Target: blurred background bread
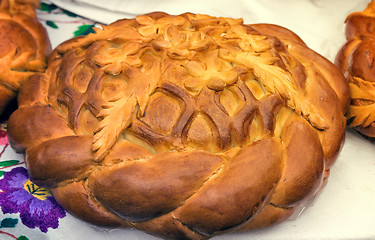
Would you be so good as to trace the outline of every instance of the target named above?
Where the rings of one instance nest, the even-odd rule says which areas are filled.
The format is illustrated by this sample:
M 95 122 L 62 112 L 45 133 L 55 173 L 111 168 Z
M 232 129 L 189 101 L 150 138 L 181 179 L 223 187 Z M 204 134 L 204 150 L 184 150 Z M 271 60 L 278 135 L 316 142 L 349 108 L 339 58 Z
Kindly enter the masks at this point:
M 375 2 L 371 1 L 363 11 L 351 13 L 346 19 L 346 37 L 347 41 L 341 48 L 336 57 L 335 63 L 341 70 L 348 82 L 350 89 L 351 102 L 347 114 L 348 122 L 349 126 L 353 128 L 365 136 L 373 140 L 375 137 L 375 83 L 375 37 Z
M 1 0 L 0 3 L 0 115 L 4 112 L 10 103 L 15 100 L 17 94 L 20 86 L 29 76 L 36 72 L 43 72 L 46 67 L 46 58 L 51 50 L 50 42 L 46 31 L 42 25 L 38 21 L 36 17 L 35 8 L 39 6 L 39 1 L 33 0 Z

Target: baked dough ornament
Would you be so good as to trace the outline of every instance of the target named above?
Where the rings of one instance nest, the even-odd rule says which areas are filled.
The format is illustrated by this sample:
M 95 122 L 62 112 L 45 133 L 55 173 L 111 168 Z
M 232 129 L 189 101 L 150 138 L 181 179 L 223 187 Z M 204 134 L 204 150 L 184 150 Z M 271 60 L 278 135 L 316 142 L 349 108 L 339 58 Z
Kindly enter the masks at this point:
M 370 138 L 375 138 L 375 70 L 374 65 L 375 43 L 374 39 L 375 29 L 375 2 L 371 1 L 363 12 L 356 12 L 349 15 L 346 20 L 346 37 L 347 41 L 340 50 L 336 57 L 335 64 L 339 67 L 346 78 L 349 84 L 351 99 L 350 105 L 346 115 L 347 117 L 349 126 L 353 128 L 363 135 Z
M 11 145 L 19 152 L 24 152 L 29 175 L 38 186 L 49 187 L 57 201 L 71 213 L 89 222 L 108 227 L 133 227 L 163 238 L 172 239 L 206 239 L 218 234 L 264 227 L 286 219 L 306 205 L 322 187 L 344 139 L 346 121 L 344 115 L 348 102 L 348 89 L 345 79 L 333 64 L 307 47 L 299 37 L 285 28 L 269 24 L 246 25 L 239 19 L 221 18 L 188 13 L 176 16 L 157 12 L 130 19 L 119 20 L 87 36 L 75 38 L 59 45 L 50 56 L 47 73 L 35 75 L 23 84 L 19 96 L 19 108 L 9 119 L 8 132 Z
M 39 4 L 39 0 L 1 0 L 0 3 L 0 115 L 4 112 L 8 106 L 16 97 L 21 84 L 30 76 L 36 72 L 43 72 L 46 67 L 46 60 L 48 55 L 51 51 L 51 47 L 47 33 L 42 24 L 37 21 L 35 9 Z

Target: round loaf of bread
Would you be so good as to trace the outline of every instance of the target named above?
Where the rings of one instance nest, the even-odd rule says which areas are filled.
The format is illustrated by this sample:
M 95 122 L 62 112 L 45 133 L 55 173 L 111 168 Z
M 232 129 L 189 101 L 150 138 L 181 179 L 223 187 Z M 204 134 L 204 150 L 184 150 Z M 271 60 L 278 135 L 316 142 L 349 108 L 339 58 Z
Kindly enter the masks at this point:
M 172 239 L 207 239 L 218 234 L 264 227 L 286 219 L 306 205 L 323 186 L 344 139 L 346 120 L 344 116 L 348 103 L 348 86 L 340 71 L 329 61 L 313 51 L 295 34 L 280 26 L 265 24 L 247 25 L 240 19 L 222 18 L 188 13 L 176 16 L 156 12 L 131 19 L 119 20 L 86 36 L 72 39 L 59 45 L 50 56 L 45 74 L 36 74 L 24 83 L 19 94 L 19 109 L 13 113 L 8 122 L 8 132 L 11 145 L 19 152 L 24 152 L 29 175 L 36 184 L 50 188 L 57 201 L 67 210 L 78 217 L 94 224 L 110 227 L 132 227 L 163 238 Z
M 36 17 L 35 9 L 40 2 L 37 0 L 25 0 L 13 1 L 5 0 L 0 2 L 0 115 L 4 112 L 10 103 L 15 99 L 21 84 L 30 76 L 36 72 L 44 72 L 46 65 L 46 60 L 48 55 L 51 51 L 51 45 L 47 33 L 45 29 Z
M 346 20 L 346 42 L 339 51 L 336 57 L 335 64 L 339 67 L 349 83 L 351 101 L 346 115 L 348 120 L 348 125 L 356 130 L 363 135 L 371 139 L 375 139 L 375 50 L 375 2 L 371 1 L 365 10 L 360 12 L 356 12 L 349 15 Z

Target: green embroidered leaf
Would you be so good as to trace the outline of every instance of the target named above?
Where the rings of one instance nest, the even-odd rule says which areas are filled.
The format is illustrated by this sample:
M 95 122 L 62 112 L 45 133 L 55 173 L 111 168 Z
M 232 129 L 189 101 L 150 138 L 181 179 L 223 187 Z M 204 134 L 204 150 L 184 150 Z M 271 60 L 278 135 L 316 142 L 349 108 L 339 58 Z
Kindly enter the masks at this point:
M 53 4 L 51 4 L 41 3 L 40 6 L 40 10 L 43 11 L 50 12 L 58 8 L 57 7 L 57 6 Z
M 0 163 L 0 167 L 6 167 L 14 165 L 20 162 L 17 160 L 8 160 L 6 161 L 1 161 Z
M 87 25 L 82 25 L 78 27 L 78 30 L 74 32 L 74 36 L 84 36 L 89 34 L 90 33 L 94 33 L 93 27 L 95 26 L 91 24 L 85 24 Z
M 29 238 L 25 237 L 27 236 L 22 235 L 18 237 L 17 240 L 29 240 Z
M 58 29 L 58 27 L 53 21 L 47 20 L 46 23 L 47 25 L 55 29 Z
M 0 171 L 0 177 L 2 177 L 4 175 L 5 171 Z
M 0 224 L 0 228 L 14 228 L 17 224 L 18 223 L 18 219 L 12 218 L 6 218 L 2 220 Z
M 62 12 L 64 14 L 71 17 L 78 17 L 78 15 L 76 15 L 76 14 L 63 9 Z

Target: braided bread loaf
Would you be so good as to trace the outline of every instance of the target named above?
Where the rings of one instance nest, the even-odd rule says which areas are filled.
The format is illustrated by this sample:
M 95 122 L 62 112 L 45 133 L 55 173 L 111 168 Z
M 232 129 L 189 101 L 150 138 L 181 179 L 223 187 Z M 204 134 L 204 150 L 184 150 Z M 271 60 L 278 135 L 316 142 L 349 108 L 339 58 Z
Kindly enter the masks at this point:
M 288 218 L 319 191 L 341 147 L 345 132 L 344 112 L 348 103 L 348 89 L 344 78 L 333 64 L 307 47 L 299 37 L 285 28 L 269 24 L 245 25 L 241 19 L 219 18 L 188 13 L 176 16 L 156 12 L 131 19 L 119 20 L 85 37 L 74 38 L 58 46 L 50 56 L 48 69 L 45 74 L 36 74 L 22 86 L 19 96 L 19 109 L 9 118 L 8 131 L 11 144 L 19 152 L 24 152 L 29 174 L 36 184 L 51 188 L 56 201 L 73 214 L 96 225 L 133 227 L 164 238 L 179 239 L 206 239 L 224 232 L 264 227 Z
M 39 3 L 39 1 L 33 0 L 0 0 L 0 114 L 2 114 L 8 105 L 16 96 L 20 85 L 30 76 L 36 72 L 43 72 L 46 67 L 46 56 L 50 53 L 51 48 L 48 36 L 46 31 L 36 18 L 35 8 Z
M 375 139 L 375 73 L 374 69 L 375 47 L 375 2 L 371 1 L 363 12 L 356 12 L 349 15 L 346 20 L 346 37 L 347 41 L 342 47 L 338 53 L 335 60 L 335 64 L 339 67 L 346 78 L 349 84 L 351 100 L 349 108 L 346 115 L 349 126 L 353 128 L 365 136 Z

